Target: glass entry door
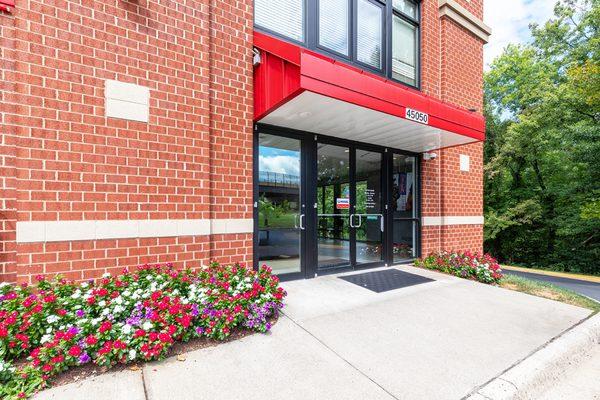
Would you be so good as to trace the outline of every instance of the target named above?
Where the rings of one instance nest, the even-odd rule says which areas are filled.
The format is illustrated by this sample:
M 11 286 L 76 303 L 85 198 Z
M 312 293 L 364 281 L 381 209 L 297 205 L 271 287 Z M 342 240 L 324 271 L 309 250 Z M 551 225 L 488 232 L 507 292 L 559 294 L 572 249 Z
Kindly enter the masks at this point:
M 352 266 L 351 247 L 350 214 L 351 200 L 350 167 L 350 147 L 329 144 L 317 143 L 317 170 L 316 183 L 317 197 L 316 201 L 317 207 L 317 269 L 321 271 L 348 267 Z
M 385 220 L 383 206 L 384 201 L 382 172 L 383 156 L 382 152 L 365 150 L 354 146 L 339 145 L 335 143 L 324 143 L 318 142 L 316 155 L 317 165 L 316 183 L 317 233 L 316 247 L 317 251 L 317 272 L 357 267 L 384 262 L 384 236 Z

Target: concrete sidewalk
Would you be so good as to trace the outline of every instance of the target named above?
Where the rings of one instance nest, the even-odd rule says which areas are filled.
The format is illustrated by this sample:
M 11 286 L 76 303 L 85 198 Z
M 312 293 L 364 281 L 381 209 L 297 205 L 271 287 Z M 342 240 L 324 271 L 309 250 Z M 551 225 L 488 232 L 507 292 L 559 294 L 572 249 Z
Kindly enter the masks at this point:
M 40 393 L 35 399 L 146 399 L 155 400 L 182 399 L 305 399 L 460 399 L 524 358 L 562 332 L 589 315 L 589 310 L 411 267 L 401 267 L 405 271 L 436 279 L 432 282 L 378 294 L 332 276 L 283 284 L 289 293 L 285 313 L 269 335 L 253 335 L 236 341 L 189 353 L 183 363 L 173 358 L 150 364 L 138 372 L 131 371 L 107 374 Z

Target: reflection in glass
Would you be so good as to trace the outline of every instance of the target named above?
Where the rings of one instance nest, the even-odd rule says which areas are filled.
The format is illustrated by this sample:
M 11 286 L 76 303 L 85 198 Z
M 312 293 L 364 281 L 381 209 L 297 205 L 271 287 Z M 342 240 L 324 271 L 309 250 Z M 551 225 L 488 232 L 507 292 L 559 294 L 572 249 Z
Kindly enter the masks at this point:
M 300 204 L 300 184 L 301 180 L 300 163 L 300 141 L 296 139 L 260 133 L 259 138 L 259 164 L 258 183 L 259 189 L 258 212 L 259 239 L 258 256 L 259 264 L 268 264 L 276 274 L 280 274 L 300 271 L 300 231 L 299 226 Z
M 354 219 L 353 223 L 356 227 L 356 264 L 375 262 L 383 260 L 383 234 L 382 229 L 383 216 L 382 209 L 381 172 L 382 154 L 378 152 L 371 152 L 358 149 L 356 152 L 356 209 L 355 213 L 358 217 Z
M 415 192 L 415 158 L 409 156 L 393 154 L 393 167 L 392 176 L 393 180 L 392 191 L 393 233 L 393 256 L 394 262 L 409 259 L 416 257 L 415 250 L 416 228 L 416 222 L 411 219 L 416 217 L 414 190 Z
M 349 227 L 350 190 L 349 181 L 349 148 L 324 144 L 319 144 L 317 150 L 317 176 L 318 246 L 318 270 L 346 267 L 350 265 Z

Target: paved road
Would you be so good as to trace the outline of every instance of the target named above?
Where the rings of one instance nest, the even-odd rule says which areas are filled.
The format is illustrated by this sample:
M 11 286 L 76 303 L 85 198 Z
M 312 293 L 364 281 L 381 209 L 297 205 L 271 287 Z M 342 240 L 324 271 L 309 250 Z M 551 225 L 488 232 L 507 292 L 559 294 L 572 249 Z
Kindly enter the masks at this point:
M 539 274 L 526 272 L 516 271 L 505 269 L 504 273 L 511 274 L 535 280 L 552 283 L 558 286 L 566 288 L 589 297 L 594 299 L 600 302 L 600 283 L 586 281 Z

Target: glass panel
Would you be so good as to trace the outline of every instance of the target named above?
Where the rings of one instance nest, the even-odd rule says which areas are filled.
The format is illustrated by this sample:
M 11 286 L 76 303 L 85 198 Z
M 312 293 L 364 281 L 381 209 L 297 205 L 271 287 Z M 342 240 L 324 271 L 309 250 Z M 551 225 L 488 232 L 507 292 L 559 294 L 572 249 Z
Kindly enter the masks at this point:
M 341 54 L 348 55 L 348 30 L 349 0 L 321 0 L 319 3 L 319 44 Z
M 409 0 L 394 0 L 393 2 L 393 6 L 394 8 L 408 16 L 413 17 L 411 18 L 417 19 L 417 4 Z
M 383 258 L 383 234 L 382 229 L 383 218 L 382 209 L 381 166 L 382 154 L 377 152 L 372 152 L 361 150 L 356 150 L 356 205 L 355 212 L 356 216 L 353 222 L 357 227 L 356 232 L 356 254 L 357 264 L 381 261 Z
M 318 207 L 318 269 L 322 270 L 350 266 L 349 225 L 350 192 L 349 179 L 349 148 L 324 144 L 318 144 L 317 155 L 317 193 L 321 198 L 317 199 Z
M 288 37 L 295 40 L 303 42 L 304 40 L 303 28 L 304 14 L 304 0 L 255 0 L 255 24 L 259 26 Z
M 393 16 L 392 61 L 392 74 L 394 78 L 412 85 L 416 85 L 416 65 L 417 31 L 416 27 L 399 18 L 401 17 Z
M 379 69 L 381 68 L 382 48 L 382 8 L 366 0 L 358 0 L 357 17 L 357 60 L 364 63 Z
M 260 264 L 266 264 L 273 268 L 274 273 L 279 274 L 301 271 L 300 255 L 301 238 L 299 224 L 301 193 L 300 151 L 301 145 L 299 140 L 267 134 L 259 134 L 259 191 L 258 214 L 259 236 L 258 259 Z
M 393 234 L 393 258 L 394 262 L 409 259 L 416 257 L 415 250 L 416 229 L 418 225 L 411 219 L 416 217 L 414 189 L 415 175 L 415 157 L 393 154 L 393 160 L 392 175 L 393 179 L 392 190 Z

